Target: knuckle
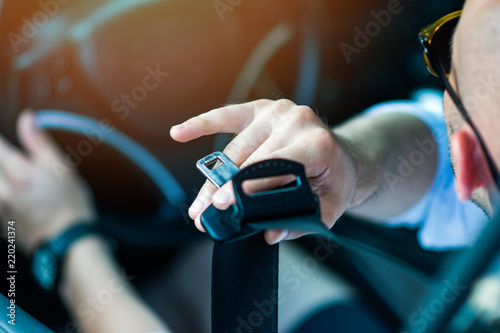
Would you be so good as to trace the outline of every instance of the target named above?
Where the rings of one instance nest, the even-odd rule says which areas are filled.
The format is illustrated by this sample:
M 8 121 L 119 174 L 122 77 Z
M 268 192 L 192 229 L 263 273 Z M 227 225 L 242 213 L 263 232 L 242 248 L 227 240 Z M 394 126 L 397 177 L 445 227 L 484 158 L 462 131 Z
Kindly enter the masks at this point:
M 334 139 L 333 135 L 329 129 L 324 128 L 320 128 L 313 131 L 312 136 L 315 140 L 316 141 L 316 145 L 321 149 L 328 149 L 332 147 L 334 143 Z
M 291 106 L 295 106 L 296 104 L 292 101 L 288 99 L 280 99 L 276 101 L 279 105 L 288 106 L 288 107 Z
M 283 111 L 288 111 L 297 106 L 296 105 L 293 101 L 292 101 L 288 99 L 281 99 L 276 101 L 276 106 Z
M 238 157 L 242 155 L 243 151 L 243 149 L 239 143 L 234 140 L 233 140 L 226 146 L 223 152 L 230 160 L 234 161 L 239 159 Z
M 270 99 L 267 99 L 263 98 L 265 99 L 260 99 L 254 102 L 257 104 L 260 105 L 267 105 L 273 103 L 274 101 Z
M 298 140 L 297 143 L 300 143 L 300 147 L 304 150 L 316 154 L 320 157 L 324 157 L 332 153 L 332 150 L 335 149 L 335 140 L 333 134 L 328 129 L 324 128 L 316 128 L 309 131 L 301 136 L 301 140 Z
M 252 103 L 254 111 L 254 115 L 255 114 L 267 113 L 267 112 L 273 104 L 275 101 L 268 99 L 260 99 Z
M 315 114 L 309 107 L 305 106 L 298 106 L 294 108 L 293 107 L 293 112 L 290 112 L 287 118 L 288 122 L 293 125 L 307 125 L 311 123 L 316 120 L 316 116 Z
M 274 107 L 273 109 L 276 113 L 281 114 L 290 111 L 296 104 L 291 101 L 287 99 L 281 99 L 274 102 Z
M 256 109 L 258 112 L 260 117 L 270 120 L 274 123 L 281 119 L 285 115 L 291 111 L 296 105 L 296 104 L 291 101 L 287 99 L 281 99 L 276 101 L 268 100 L 259 100 L 259 104 L 256 104 Z

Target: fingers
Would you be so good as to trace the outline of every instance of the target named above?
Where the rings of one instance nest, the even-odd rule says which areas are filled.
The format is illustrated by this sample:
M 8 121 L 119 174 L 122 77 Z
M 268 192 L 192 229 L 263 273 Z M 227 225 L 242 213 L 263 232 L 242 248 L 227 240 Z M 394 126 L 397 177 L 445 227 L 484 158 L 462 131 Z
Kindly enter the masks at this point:
M 270 177 L 255 179 L 244 181 L 242 185 L 243 192 L 247 195 L 253 194 L 266 191 L 275 189 L 279 187 L 284 186 L 292 182 L 297 179 L 294 175 L 288 174 L 290 175 L 284 175 L 280 176 Z
M 289 160 L 296 161 L 303 164 L 308 166 L 313 165 L 317 157 L 314 152 L 314 148 L 304 149 L 296 145 L 291 145 L 281 148 L 275 150 L 271 143 L 267 145 L 263 145 L 258 149 L 250 156 L 247 159 L 242 165 L 241 168 L 243 168 L 253 164 L 264 160 L 273 159 L 285 159 Z M 275 182 L 275 179 L 269 178 L 267 181 Z M 266 179 L 262 179 L 261 181 L 265 182 Z M 285 182 L 288 179 L 284 178 Z M 283 183 L 278 184 L 283 186 Z
M 62 153 L 57 145 L 47 133 L 37 127 L 35 123 L 35 114 L 30 110 L 24 110 L 19 117 L 17 123 L 17 132 L 19 140 L 23 146 L 32 157 L 52 161 L 61 159 Z
M 271 101 L 271 100 L 262 99 L 247 103 L 230 105 L 216 109 L 192 118 L 181 124 L 172 127 L 170 134 L 173 139 L 179 142 L 186 142 L 207 135 L 218 133 L 239 133 L 249 126 L 256 117 L 257 113 L 263 113 L 267 114 L 267 121 L 273 121 L 276 117 L 276 115 L 280 115 L 284 112 L 294 109 L 298 105 L 288 100 Z
M 200 137 L 217 133 L 239 133 L 245 129 L 250 124 L 254 118 L 255 102 L 250 102 L 250 103 L 231 105 L 213 110 L 190 119 L 179 125 L 172 127 L 170 134 L 173 139 L 179 142 L 187 142 Z
M 3 137 L 0 134 L 0 189 L 4 195 L 11 184 L 18 186 L 23 186 L 26 178 L 24 172 L 25 168 L 26 160 L 25 156 L 15 147 Z
M 236 202 L 235 196 L 232 184 L 232 181 L 230 181 L 225 184 L 218 190 L 215 192 L 212 198 L 214 206 L 218 209 L 223 210 L 227 209 L 228 207 Z
M 196 228 L 201 231 L 205 233 L 205 230 L 201 223 L 200 218 L 201 214 L 212 202 L 212 198 L 213 194 L 218 190 L 211 182 L 207 180 L 199 192 L 196 198 L 191 205 L 188 211 L 190 218 L 194 220 Z
M 212 183 L 207 180 L 199 192 L 196 198 L 190 207 L 188 211 L 190 218 L 194 220 L 196 217 L 207 208 L 212 200 L 213 194 L 217 189 Z
M 257 123 L 253 126 L 247 128 L 232 140 L 226 147 L 223 152 L 232 162 L 238 166 L 242 164 L 249 156 L 253 154 L 256 149 L 263 144 L 270 134 L 270 129 Z M 215 186 L 208 181 L 206 181 L 199 193 L 197 197 L 193 202 L 189 210 L 190 217 L 196 221 L 196 217 L 208 207 L 212 201 L 212 197 L 216 190 Z M 225 206 L 222 197 L 223 193 L 221 192 L 218 197 L 219 201 L 215 205 L 217 208 Z M 231 188 L 230 184 L 223 188 Z
M 239 167 L 268 139 L 271 134 L 271 128 L 257 122 L 248 127 L 234 138 L 225 148 L 223 152 L 233 163 Z
M 265 240 L 269 245 L 273 245 L 278 243 L 285 239 L 288 235 L 289 234 L 289 230 L 285 229 L 286 230 L 275 230 L 271 229 L 265 231 L 264 236 Z
M 195 220 L 196 226 L 200 229 L 199 215 L 213 202 L 214 206 L 219 209 L 225 209 L 235 202 L 235 198 L 231 182 L 226 183 L 218 191 L 211 183 L 206 182 L 189 210 L 190 217 Z M 299 161 L 303 163 L 312 157 L 300 150 L 299 152 L 294 146 L 290 146 L 268 153 L 262 144 L 259 149 L 255 152 L 243 163 L 242 167 L 267 159 L 281 158 Z M 287 184 L 294 179 L 293 176 L 286 177 L 270 178 L 257 180 L 250 184 L 250 189 L 249 193 L 256 192 L 260 190 L 272 189 L 278 186 Z
M 312 233 L 310 232 L 298 230 L 287 230 L 289 229 L 281 230 L 274 230 L 270 229 L 265 231 L 264 236 L 265 240 L 269 245 L 273 245 L 285 240 L 293 240 Z
M 202 232 L 206 232 L 206 231 L 202 224 L 201 223 L 201 214 L 199 214 L 194 220 L 195 226 L 198 230 Z
M 201 213 L 214 201 L 214 206 L 219 209 L 224 209 L 228 207 L 230 202 L 234 202 L 234 194 L 232 190 L 232 182 L 225 183 L 219 191 L 212 183 L 207 180 L 199 192 L 196 198 L 189 209 L 189 216 L 196 222 L 199 215 Z M 258 147 L 262 145 L 265 135 L 262 135 L 260 139 L 251 140 L 246 138 L 247 133 L 241 133 L 227 146 L 223 153 L 237 165 L 241 165 L 254 151 Z M 196 223 L 197 227 L 202 225 L 198 223 Z M 243 147 L 240 151 L 239 147 Z
M 170 133 L 173 139 L 180 142 L 186 142 L 207 135 L 218 133 L 239 133 L 224 150 L 224 154 L 230 158 L 236 165 L 242 168 L 254 163 L 268 159 L 279 158 L 295 160 L 307 166 L 307 175 L 313 177 L 322 174 L 325 165 L 320 165 L 318 156 L 317 137 L 325 137 L 324 133 L 317 133 L 318 130 L 328 133 L 327 141 L 332 139 L 329 131 L 317 118 L 314 112 L 306 107 L 297 107 L 293 102 L 284 100 L 276 101 L 261 100 L 245 104 L 233 105 L 216 109 L 188 120 L 182 124 L 172 128 Z M 225 184 L 219 191 L 211 184 L 206 181 L 189 210 L 190 217 L 195 220 L 195 224 L 198 229 L 204 231 L 199 218 L 201 214 L 212 202 L 217 209 L 226 209 L 235 202 L 235 198 L 231 183 Z M 287 184 L 293 180 L 293 176 L 276 178 L 260 179 L 244 185 L 245 193 L 253 193 L 274 188 Z M 303 234 L 292 231 L 275 231 L 266 231 L 266 241 L 273 243 L 299 236 Z
M 195 221 L 195 225 L 199 231 L 205 232 L 200 220 L 201 214 L 212 202 L 212 199 L 215 208 L 223 210 L 227 209 L 229 206 L 235 202 L 235 198 L 234 193 L 232 189 L 232 182 L 228 182 L 221 187 L 218 191 L 217 188 L 207 181 L 195 200 L 189 209 L 189 216 Z

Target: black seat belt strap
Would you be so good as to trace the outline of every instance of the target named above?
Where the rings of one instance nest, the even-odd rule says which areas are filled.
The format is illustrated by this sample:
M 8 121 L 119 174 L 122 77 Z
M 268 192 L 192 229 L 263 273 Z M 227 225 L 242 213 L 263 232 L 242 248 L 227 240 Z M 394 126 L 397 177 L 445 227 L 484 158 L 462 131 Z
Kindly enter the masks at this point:
M 277 333 L 278 271 L 278 245 L 269 246 L 260 233 L 251 237 L 225 244 L 214 244 L 212 267 L 212 332 L 230 333 L 234 332 L 241 333 Z
M 278 246 L 268 246 L 261 232 L 268 229 L 286 229 L 307 231 L 339 243 L 345 247 L 362 254 L 386 258 L 402 269 L 414 272 L 414 268 L 387 254 L 350 238 L 333 234 L 321 223 L 318 197 L 310 190 L 303 165 L 292 161 L 277 159 L 259 162 L 240 170 L 223 153 L 217 152 L 197 161 L 197 167 L 218 188 L 231 179 L 237 202 L 225 210 L 218 210 L 212 204 L 202 213 L 201 222 L 208 234 L 215 241 L 212 265 L 212 333 L 231 333 L 277 332 L 279 291 L 278 286 Z M 245 194 L 243 190 L 243 182 L 254 179 L 287 175 L 296 175 L 296 181 L 292 186 L 254 194 Z

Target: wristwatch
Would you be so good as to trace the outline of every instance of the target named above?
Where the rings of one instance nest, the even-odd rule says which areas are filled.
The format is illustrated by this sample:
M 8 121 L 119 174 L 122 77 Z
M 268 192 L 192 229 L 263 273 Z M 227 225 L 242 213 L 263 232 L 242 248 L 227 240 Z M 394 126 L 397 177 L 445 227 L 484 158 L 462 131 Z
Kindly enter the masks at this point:
M 103 231 L 97 224 L 79 223 L 69 228 L 56 237 L 51 239 L 44 243 L 35 250 L 31 262 L 31 267 L 34 278 L 41 288 L 49 292 L 53 292 L 58 284 L 62 270 L 61 268 L 66 254 L 68 250 L 75 241 L 87 235 L 99 235 L 103 236 Z

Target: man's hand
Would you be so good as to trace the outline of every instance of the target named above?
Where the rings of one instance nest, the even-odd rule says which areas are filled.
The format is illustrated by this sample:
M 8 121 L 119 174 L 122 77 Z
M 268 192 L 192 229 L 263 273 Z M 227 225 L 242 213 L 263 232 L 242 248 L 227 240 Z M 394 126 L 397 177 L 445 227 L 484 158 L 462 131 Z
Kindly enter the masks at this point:
M 47 134 L 35 127 L 33 111 L 24 111 L 18 119 L 17 128 L 18 137 L 25 151 L 21 151 L 10 144 L 4 138 L 0 137 L 0 196 L 1 214 L 4 220 L 11 219 L 16 220 L 17 242 L 26 255 L 31 255 L 38 244 L 56 235 L 74 223 L 87 221 L 91 222 L 96 218 L 91 196 L 85 184 L 79 177 L 76 171 L 66 172 L 61 180 L 52 166 L 54 161 L 64 165 L 63 154 Z
M 31 255 L 38 244 L 58 234 L 75 223 L 94 223 L 96 216 L 90 192 L 75 170 L 68 170 L 61 179 L 58 170 L 52 169 L 55 161 L 60 168 L 65 160 L 62 152 L 45 132 L 35 127 L 34 114 L 30 111 L 23 111 L 17 123 L 18 138 L 25 151 L 19 150 L 0 137 L 0 195 L 1 213 L 5 228 L 7 219 L 15 219 L 17 243 L 25 254 Z M 138 296 L 137 292 L 118 274 L 120 268 L 102 238 L 96 237 L 86 237 L 72 245 L 66 256 L 59 288 L 63 302 L 83 332 L 154 332 L 171 332 L 162 321 Z M 103 307 L 89 320 L 88 311 L 81 311 L 82 304 L 89 306 L 88 298 L 110 288 L 111 284 L 121 292 L 113 294 L 113 303 Z
M 309 183 L 312 189 L 320 197 L 321 218 L 329 229 L 346 209 L 352 206 L 355 193 L 356 183 L 354 164 L 350 156 L 345 153 L 330 130 L 308 106 L 299 106 L 288 100 L 273 101 L 269 100 L 259 100 L 253 102 L 223 107 L 200 115 L 172 128 L 170 133 L 173 139 L 180 142 L 187 142 L 203 136 L 218 133 L 233 133 L 238 134 L 223 151 L 238 167 L 242 168 L 259 161 L 275 158 L 282 158 L 297 161 L 304 164 Z M 190 217 L 195 220 L 196 227 L 203 232 L 199 216 L 212 202 L 216 208 L 225 209 L 236 200 L 230 182 L 218 190 L 207 180 L 189 210 Z M 271 244 L 287 239 L 294 239 L 305 233 L 285 230 L 267 230 L 265 236 L 266 241 Z M 285 185 L 272 180 L 261 180 L 249 192 L 273 188 L 279 185 Z

